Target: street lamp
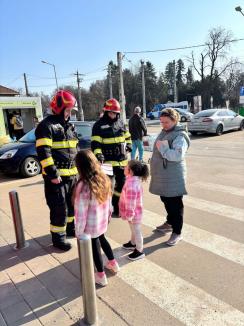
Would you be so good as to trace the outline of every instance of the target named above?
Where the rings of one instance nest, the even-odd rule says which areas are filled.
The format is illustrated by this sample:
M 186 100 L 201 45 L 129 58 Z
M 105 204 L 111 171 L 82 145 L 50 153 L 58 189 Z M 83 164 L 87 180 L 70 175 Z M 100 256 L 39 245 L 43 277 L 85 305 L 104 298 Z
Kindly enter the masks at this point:
M 239 6 L 234 9 L 238 12 L 240 12 L 244 17 L 244 13 L 242 12 L 242 8 Z
M 57 90 L 59 90 L 57 79 L 56 71 L 55 66 L 54 64 L 47 62 L 43 60 L 41 60 L 42 63 L 47 64 L 53 66 L 54 72 L 56 83 Z

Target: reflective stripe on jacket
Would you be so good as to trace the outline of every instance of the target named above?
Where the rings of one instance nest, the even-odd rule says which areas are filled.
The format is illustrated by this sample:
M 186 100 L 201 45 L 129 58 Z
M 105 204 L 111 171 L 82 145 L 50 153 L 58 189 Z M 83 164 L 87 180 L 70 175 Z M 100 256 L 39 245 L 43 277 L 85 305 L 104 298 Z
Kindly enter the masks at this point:
M 49 116 L 39 123 L 37 127 L 35 132 L 36 138 L 36 148 L 39 160 L 41 164 L 42 168 L 42 173 L 51 179 L 57 178 L 59 176 L 65 176 L 69 177 L 77 174 L 77 169 L 76 169 L 74 160 L 77 153 L 77 148 L 78 140 L 73 126 L 70 122 L 66 122 L 61 116 L 53 115 Z
M 128 162 L 127 159 L 126 146 L 131 144 L 131 137 L 124 124 L 120 119 L 114 122 L 107 118 L 107 116 L 103 116 L 94 124 L 92 132 L 91 145 L 92 150 L 96 156 L 96 154 L 104 154 L 105 162 L 110 163 L 114 166 L 126 166 Z

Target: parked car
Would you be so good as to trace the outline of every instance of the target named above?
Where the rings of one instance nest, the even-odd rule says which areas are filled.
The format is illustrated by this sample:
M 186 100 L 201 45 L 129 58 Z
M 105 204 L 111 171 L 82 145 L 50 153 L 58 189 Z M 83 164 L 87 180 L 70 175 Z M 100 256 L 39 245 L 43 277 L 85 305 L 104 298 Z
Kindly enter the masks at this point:
M 37 154 L 35 146 L 36 139 L 35 136 L 35 129 L 33 129 L 26 134 L 17 142 L 12 143 L 4 145 L 0 148 L 0 171 L 7 173 L 18 173 L 25 177 L 31 177 L 36 175 L 40 173 L 41 167 L 37 157 Z M 73 121 L 75 126 L 79 141 L 79 148 L 90 148 L 91 143 L 91 139 L 92 127 L 93 123 L 89 122 Z
M 177 111 L 180 115 L 180 120 L 181 122 L 185 122 L 190 121 L 193 116 L 193 114 L 185 109 L 174 107 L 172 108 Z M 160 119 L 159 118 L 162 111 L 166 109 L 169 107 L 162 108 L 162 105 L 155 105 L 152 111 L 147 114 L 147 117 L 151 119 L 152 120 L 156 118 Z
M 194 115 L 194 114 L 190 112 L 183 109 L 178 108 L 174 108 L 174 110 L 176 110 L 180 115 L 180 121 L 183 122 L 191 121 L 191 120 Z
M 244 130 L 244 118 L 233 111 L 228 109 L 208 109 L 199 112 L 195 114 L 191 120 L 188 125 L 188 131 L 194 135 L 200 132 L 213 133 L 220 136 L 223 132 L 230 130 Z

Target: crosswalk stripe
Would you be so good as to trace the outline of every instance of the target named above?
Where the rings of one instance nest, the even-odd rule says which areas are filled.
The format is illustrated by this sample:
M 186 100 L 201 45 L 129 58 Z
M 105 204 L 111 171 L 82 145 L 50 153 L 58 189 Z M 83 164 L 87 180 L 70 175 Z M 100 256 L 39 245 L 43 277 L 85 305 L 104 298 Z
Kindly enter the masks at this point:
M 165 269 L 152 262 L 146 258 L 130 263 L 125 255 L 125 250 L 121 249 L 119 244 L 109 238 L 111 246 L 115 249 L 116 256 L 121 267 L 118 277 L 142 294 L 148 299 L 186 325 L 191 326 L 221 326 L 228 325 L 239 326 L 244 325 L 244 313 L 211 295 L 199 288 L 184 280 Z
M 240 243 L 224 237 L 201 229 L 188 224 L 184 223 L 182 232 L 184 241 L 220 256 L 224 258 L 244 266 L 244 244 Z M 144 210 L 143 225 L 154 228 L 158 225 L 162 224 L 163 220 L 163 216 L 155 213 L 148 210 Z
M 189 185 L 192 186 L 197 187 L 203 189 L 214 191 L 218 191 L 231 194 L 231 195 L 235 195 L 244 197 L 244 189 L 242 188 L 229 186 L 218 184 L 206 182 L 196 182 Z
M 189 207 L 197 209 L 208 212 L 209 213 L 227 217 L 236 220 L 243 222 L 244 222 L 244 209 L 237 208 L 230 206 L 229 206 L 215 202 L 209 201 L 195 197 L 189 196 L 185 196 L 184 199 L 184 204 Z

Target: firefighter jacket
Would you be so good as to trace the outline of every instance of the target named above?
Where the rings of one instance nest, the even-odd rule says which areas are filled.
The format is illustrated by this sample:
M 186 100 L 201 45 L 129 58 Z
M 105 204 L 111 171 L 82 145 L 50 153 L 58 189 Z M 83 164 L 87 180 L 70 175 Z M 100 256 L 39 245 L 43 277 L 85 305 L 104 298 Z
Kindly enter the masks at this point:
M 91 148 L 95 155 L 99 154 L 103 154 L 105 163 L 109 163 L 113 166 L 126 166 L 128 162 L 127 159 L 127 152 L 126 154 L 127 146 L 131 147 L 131 139 L 130 135 L 121 119 L 116 120 L 118 121 L 113 121 L 109 119 L 107 115 L 105 115 L 97 121 L 93 126 L 91 142 Z
M 39 160 L 41 164 L 42 168 L 42 174 L 49 179 L 54 179 L 59 176 L 63 176 L 67 177 L 72 176 L 77 174 L 77 169 L 75 166 L 75 157 L 77 153 L 77 147 L 78 141 L 75 130 L 73 125 L 67 121 L 64 120 L 62 116 L 56 115 L 50 115 L 40 122 L 36 129 L 35 133 L 36 137 L 36 148 Z

